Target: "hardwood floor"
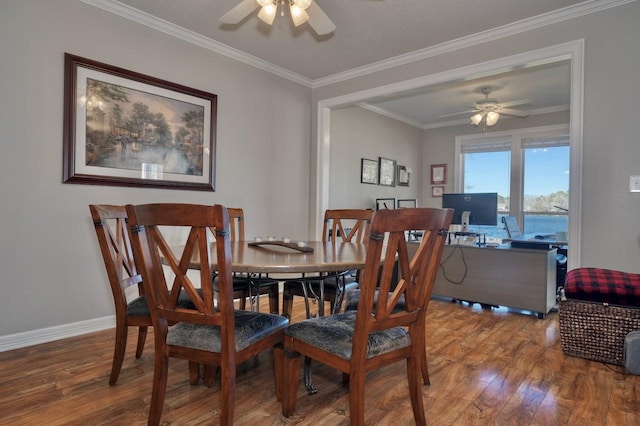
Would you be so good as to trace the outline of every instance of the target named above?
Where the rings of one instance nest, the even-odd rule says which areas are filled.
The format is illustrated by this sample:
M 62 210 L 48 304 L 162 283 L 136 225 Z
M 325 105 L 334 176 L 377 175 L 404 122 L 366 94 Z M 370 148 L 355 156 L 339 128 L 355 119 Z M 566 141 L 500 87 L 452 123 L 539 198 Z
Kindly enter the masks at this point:
M 561 352 L 557 313 L 550 313 L 545 320 L 505 309 L 483 310 L 477 305 L 457 304 L 434 299 L 429 306 L 427 340 L 431 385 L 423 388 L 427 418 L 430 425 L 640 425 L 640 376 L 629 375 L 624 368 L 566 356 Z M 153 372 L 153 337 L 150 332 L 144 354 L 140 360 L 134 359 L 135 333 L 130 333 L 128 349 L 118 384 L 112 387 L 108 385 L 113 345 L 113 330 L 100 332 L 16 350 L 0 353 L 0 425 L 146 425 Z M 238 425 L 280 425 L 287 424 L 348 425 L 348 388 L 342 385 L 342 374 L 315 362 L 312 377 L 320 392 L 308 397 L 300 381 L 296 415 L 289 419 L 282 417 L 281 408 L 274 395 L 271 354 L 262 354 L 257 367 L 250 366 L 239 374 L 236 395 L 235 420 Z M 218 424 L 219 401 L 217 394 L 219 387 L 189 386 L 186 362 L 171 359 L 168 389 L 163 412 L 163 424 Z M 373 425 L 396 425 L 413 424 L 403 362 L 369 375 L 366 396 L 366 423 Z M 293 310 L 296 321 L 305 310 L 297 299 Z

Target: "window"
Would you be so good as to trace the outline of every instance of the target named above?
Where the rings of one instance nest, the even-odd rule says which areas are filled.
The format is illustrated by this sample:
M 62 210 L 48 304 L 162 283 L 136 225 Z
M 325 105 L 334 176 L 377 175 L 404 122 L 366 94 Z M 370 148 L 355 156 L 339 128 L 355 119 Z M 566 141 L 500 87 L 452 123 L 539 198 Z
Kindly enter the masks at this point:
M 531 138 L 523 139 L 522 144 L 524 159 L 524 176 L 523 183 L 524 187 L 523 212 L 523 233 L 552 234 L 558 231 L 568 231 L 569 175 L 569 159 L 570 149 L 568 136 L 546 138 Z
M 515 215 L 523 233 L 553 234 L 557 231 L 568 231 L 569 175 L 569 160 L 570 150 L 568 132 L 568 126 L 550 126 L 545 128 L 527 129 L 516 131 L 460 137 L 456 137 L 456 192 L 498 192 L 498 226 L 472 227 L 472 231 L 484 233 L 489 237 L 506 238 L 506 232 L 500 218 L 505 215 Z

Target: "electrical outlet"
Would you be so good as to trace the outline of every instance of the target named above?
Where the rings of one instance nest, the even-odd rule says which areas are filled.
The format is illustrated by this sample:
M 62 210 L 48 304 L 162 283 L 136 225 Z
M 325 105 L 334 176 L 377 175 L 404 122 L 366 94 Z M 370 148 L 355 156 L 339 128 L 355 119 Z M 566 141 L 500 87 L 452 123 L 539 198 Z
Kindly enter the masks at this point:
M 640 175 L 632 175 L 630 176 L 629 187 L 629 191 L 632 192 L 640 192 Z

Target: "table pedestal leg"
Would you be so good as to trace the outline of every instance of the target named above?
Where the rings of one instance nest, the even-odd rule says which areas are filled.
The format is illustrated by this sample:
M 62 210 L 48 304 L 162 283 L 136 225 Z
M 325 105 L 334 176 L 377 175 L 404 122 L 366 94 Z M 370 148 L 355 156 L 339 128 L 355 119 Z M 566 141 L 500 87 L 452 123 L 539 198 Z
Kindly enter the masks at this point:
M 304 364 L 304 375 L 305 387 L 309 395 L 312 395 L 318 392 L 318 389 L 313 386 L 311 378 L 311 363 L 312 359 L 308 357 L 305 357 Z
M 313 290 L 311 281 L 300 281 L 303 290 L 305 302 L 306 313 L 307 319 L 312 317 L 309 304 L 309 291 L 318 303 L 318 316 L 324 316 L 324 282 L 321 276 L 319 281 L 320 295 L 315 294 Z M 311 365 L 312 359 L 308 357 L 305 357 L 304 366 L 304 375 L 305 387 L 309 395 L 312 395 L 318 392 L 318 389 L 313 385 L 311 375 Z M 342 287 L 340 284 L 340 276 L 336 276 L 337 296 L 336 305 L 339 307 L 342 301 L 342 297 L 344 296 L 345 281 L 342 282 Z M 335 313 L 337 307 L 332 305 L 331 314 Z

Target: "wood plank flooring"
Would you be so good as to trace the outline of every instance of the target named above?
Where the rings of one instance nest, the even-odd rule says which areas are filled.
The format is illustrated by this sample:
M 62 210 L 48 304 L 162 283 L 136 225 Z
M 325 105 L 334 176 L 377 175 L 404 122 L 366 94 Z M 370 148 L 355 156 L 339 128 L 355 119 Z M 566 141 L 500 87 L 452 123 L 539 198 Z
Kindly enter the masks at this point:
M 431 385 L 423 387 L 427 418 L 430 425 L 640 425 L 640 376 L 629 375 L 624 368 L 566 356 L 561 351 L 557 314 L 551 313 L 544 319 L 505 309 L 483 310 L 477 305 L 458 304 L 434 299 L 429 306 L 427 340 Z M 100 332 L 16 350 L 0 353 L 0 425 L 146 425 L 153 372 L 153 337 L 150 332 L 142 359 L 134 359 L 135 333 L 131 332 L 125 361 L 117 386 L 108 386 L 113 344 L 113 330 Z M 295 417 L 285 419 L 274 395 L 271 354 L 264 353 L 256 367 L 247 368 L 239 374 L 236 394 L 235 423 L 239 425 L 348 425 L 348 388 L 342 385 L 340 372 L 314 363 L 313 377 L 319 391 L 316 395 L 306 396 L 301 379 Z M 163 425 L 218 425 L 219 387 L 189 386 L 186 362 L 171 359 L 168 389 L 163 412 Z M 366 423 L 372 425 L 397 425 L 414 424 L 407 391 L 405 363 L 399 363 L 371 374 L 366 381 Z M 294 320 L 299 320 L 305 309 L 297 299 L 294 305 Z

